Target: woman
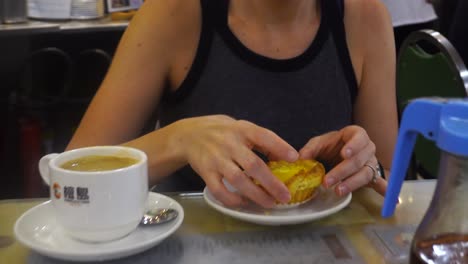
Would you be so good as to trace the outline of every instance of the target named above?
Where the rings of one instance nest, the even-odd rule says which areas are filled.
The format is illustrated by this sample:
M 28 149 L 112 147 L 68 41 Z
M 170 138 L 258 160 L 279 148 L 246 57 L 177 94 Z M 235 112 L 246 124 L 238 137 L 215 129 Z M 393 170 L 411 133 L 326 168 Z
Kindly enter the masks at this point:
M 363 186 L 371 186 L 383 195 L 387 182 L 381 178 L 373 179 L 378 161 L 389 169 L 396 135 L 397 123 L 395 104 L 395 57 L 391 23 L 384 7 L 378 0 L 289 0 L 161 0 L 145 2 L 123 36 L 110 69 L 69 145 L 69 149 L 91 145 L 122 144 L 142 149 L 149 157 L 149 168 L 151 184 L 166 180 L 174 184 L 177 189 L 202 188 L 204 182 L 214 195 L 227 206 L 238 206 L 247 198 L 265 207 L 272 207 L 276 200 L 287 202 L 290 198 L 287 188 L 272 175 L 262 158 L 294 161 L 299 158 L 316 158 L 331 166 L 324 180 L 325 188 L 334 188 L 338 195 L 344 195 Z M 160 129 L 136 138 L 147 119 L 155 109 L 159 109 Z M 230 193 L 223 183 L 223 178 L 238 189 L 240 193 Z M 259 182 L 264 188 L 258 187 L 250 178 Z

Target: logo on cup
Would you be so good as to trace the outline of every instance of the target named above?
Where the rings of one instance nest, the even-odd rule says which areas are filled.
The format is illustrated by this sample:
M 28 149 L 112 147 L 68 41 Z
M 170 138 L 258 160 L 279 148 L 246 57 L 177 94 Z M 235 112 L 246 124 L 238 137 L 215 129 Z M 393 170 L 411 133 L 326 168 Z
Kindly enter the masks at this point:
M 75 203 L 89 203 L 89 201 L 88 188 L 84 187 L 63 186 L 64 199 L 65 201 Z
M 89 201 L 88 188 L 84 187 L 76 187 L 76 188 L 72 186 L 64 186 L 62 192 L 62 188 L 58 183 L 54 183 L 52 188 L 53 190 L 54 196 L 57 200 L 62 198 L 62 193 L 63 191 L 63 195 L 64 201 L 75 203 L 89 203 Z
M 60 199 L 61 197 L 61 187 L 58 183 L 54 183 L 53 186 L 53 190 L 54 196 L 56 199 Z

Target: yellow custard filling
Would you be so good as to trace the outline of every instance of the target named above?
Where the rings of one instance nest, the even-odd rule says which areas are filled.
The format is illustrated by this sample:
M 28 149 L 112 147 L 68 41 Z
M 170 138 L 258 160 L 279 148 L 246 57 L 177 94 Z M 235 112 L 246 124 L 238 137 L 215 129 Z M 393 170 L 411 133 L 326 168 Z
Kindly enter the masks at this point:
M 276 177 L 286 185 L 291 195 L 291 199 L 289 203 L 297 203 L 305 200 L 312 196 L 315 190 L 322 182 L 325 172 L 324 166 L 319 162 L 315 160 L 298 160 L 298 161 L 291 163 L 284 161 L 273 161 L 268 163 L 269 168 Z

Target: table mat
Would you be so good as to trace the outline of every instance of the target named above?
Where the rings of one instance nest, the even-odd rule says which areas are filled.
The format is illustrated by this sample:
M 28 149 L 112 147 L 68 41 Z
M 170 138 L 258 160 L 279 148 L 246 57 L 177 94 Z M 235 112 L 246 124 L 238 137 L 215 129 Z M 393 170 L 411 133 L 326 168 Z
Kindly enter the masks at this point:
M 126 264 L 153 263 L 176 264 L 201 263 L 208 264 L 214 263 L 237 264 L 251 263 L 262 264 L 290 263 L 295 264 L 309 263 L 338 264 L 345 264 L 364 263 L 362 259 L 346 237 L 342 229 L 338 227 L 326 227 L 318 229 L 299 229 L 289 228 L 287 231 L 283 230 L 223 233 L 206 235 L 196 234 L 172 236 L 159 245 L 140 254 L 117 260 L 95 263 L 113 263 Z M 46 257 L 36 253 L 32 252 L 28 258 L 28 264 L 43 264 L 50 263 L 59 264 L 68 262 Z

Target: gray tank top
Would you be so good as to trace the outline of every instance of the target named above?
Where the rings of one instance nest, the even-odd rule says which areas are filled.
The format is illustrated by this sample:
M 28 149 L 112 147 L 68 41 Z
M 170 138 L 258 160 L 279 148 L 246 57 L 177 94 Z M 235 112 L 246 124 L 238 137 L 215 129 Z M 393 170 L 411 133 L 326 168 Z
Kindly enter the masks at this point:
M 225 114 L 237 119 L 247 120 L 273 131 L 298 150 L 312 137 L 334 130 L 338 130 L 352 123 L 352 115 L 353 105 L 357 90 L 357 83 L 347 47 L 343 21 L 343 0 L 321 0 L 321 21 L 316 37 L 304 53 L 294 58 L 281 60 L 264 57 L 250 50 L 237 39 L 228 26 L 228 0 L 202 0 L 202 25 L 201 36 L 194 61 L 186 78 L 176 92 L 166 92 L 159 110 L 159 120 L 162 127 L 184 118 L 217 114 Z M 157 189 L 167 191 L 201 190 L 205 184 L 188 165 L 167 178 Z

